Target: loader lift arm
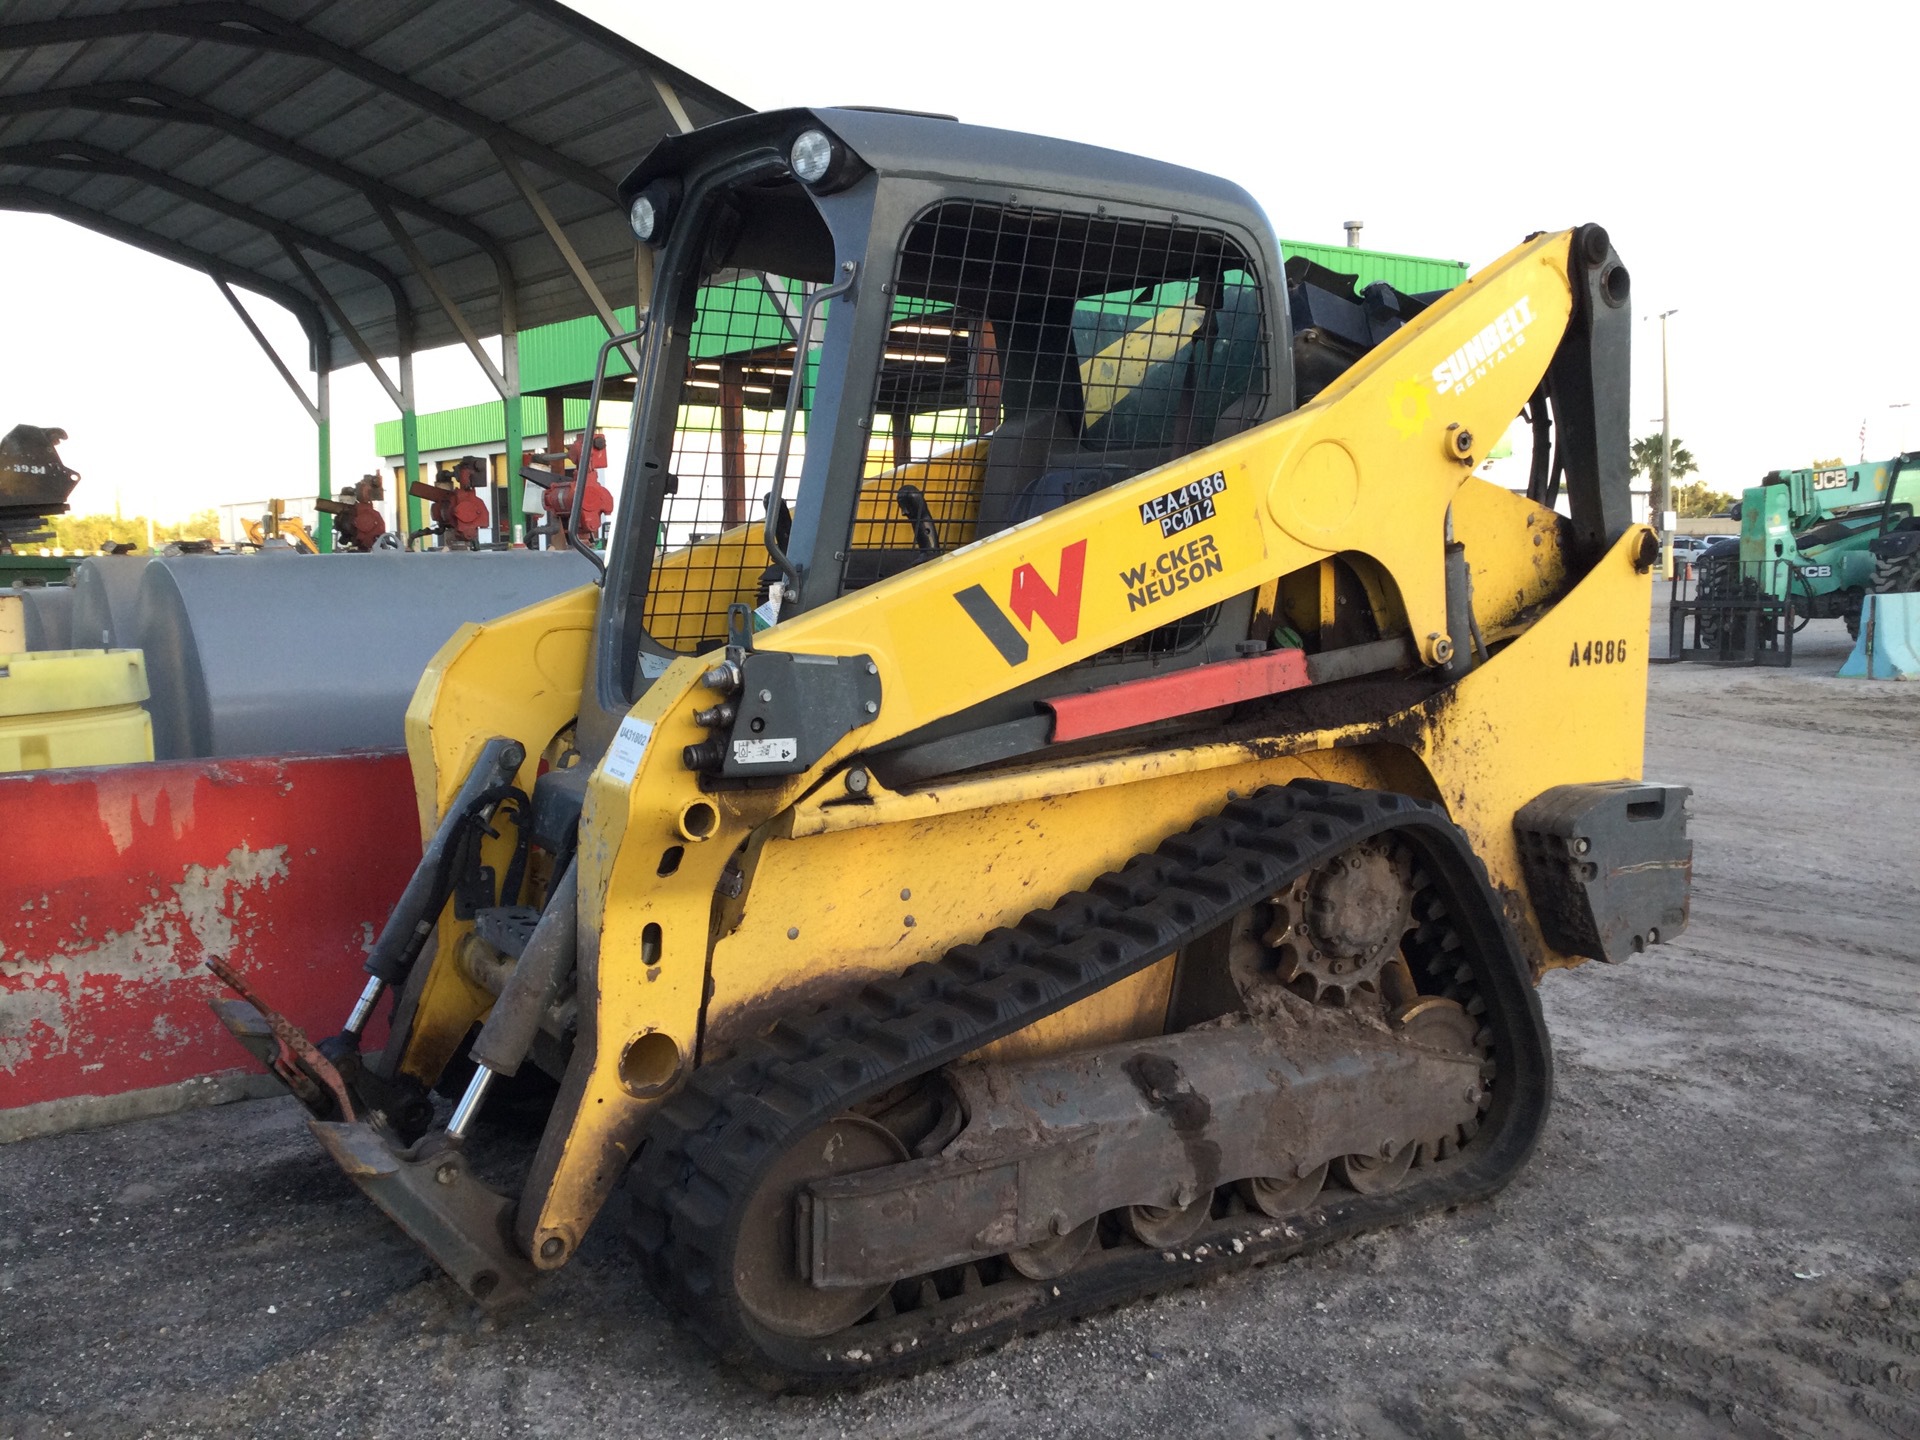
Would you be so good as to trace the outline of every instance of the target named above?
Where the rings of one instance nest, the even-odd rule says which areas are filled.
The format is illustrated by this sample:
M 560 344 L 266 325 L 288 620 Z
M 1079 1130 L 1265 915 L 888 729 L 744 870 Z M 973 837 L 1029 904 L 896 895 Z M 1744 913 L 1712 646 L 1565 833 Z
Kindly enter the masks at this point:
M 1459 488 L 1544 378 L 1555 399 L 1579 559 L 1590 565 L 1632 528 L 1619 436 L 1626 434 L 1626 273 L 1598 225 L 1529 240 L 1417 317 L 1303 409 L 782 624 L 758 648 L 779 654 L 872 658 L 885 699 L 870 716 L 849 689 L 847 741 L 812 765 L 777 759 L 728 769 L 728 777 L 808 775 L 807 786 L 854 749 L 868 750 L 991 698 L 1021 681 L 1085 660 L 1166 619 L 1129 579 L 1130 573 L 1166 574 L 1163 556 L 1177 553 L 1178 611 L 1191 613 L 1335 554 L 1354 551 L 1377 560 L 1395 582 L 1422 663 L 1443 666 L 1470 643 L 1450 630 L 1445 560 L 1448 511 Z M 1156 506 L 1193 488 L 1209 491 L 1212 519 L 1173 538 L 1155 525 Z M 648 776 L 677 767 L 681 754 L 664 745 L 649 755 Z

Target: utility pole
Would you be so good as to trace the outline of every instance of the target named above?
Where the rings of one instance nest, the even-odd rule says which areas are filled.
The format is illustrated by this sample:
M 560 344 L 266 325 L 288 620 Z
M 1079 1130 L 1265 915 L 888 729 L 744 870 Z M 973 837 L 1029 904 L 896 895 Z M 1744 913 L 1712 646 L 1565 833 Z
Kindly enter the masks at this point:
M 1672 505 L 1671 483 L 1672 439 L 1669 393 L 1667 319 L 1677 312 L 1677 308 L 1660 313 L 1661 329 L 1662 390 L 1662 443 L 1658 482 L 1655 488 L 1655 509 L 1654 522 L 1662 534 L 1663 572 L 1670 579 L 1673 568 L 1673 526 L 1667 518 Z

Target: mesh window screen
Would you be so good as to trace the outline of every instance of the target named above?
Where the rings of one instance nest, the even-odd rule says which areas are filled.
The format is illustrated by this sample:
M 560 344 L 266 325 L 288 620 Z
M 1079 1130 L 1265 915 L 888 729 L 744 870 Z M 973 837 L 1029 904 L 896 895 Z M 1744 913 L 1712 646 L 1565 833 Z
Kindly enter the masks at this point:
M 950 200 L 931 207 L 910 227 L 895 269 L 889 338 L 874 390 L 864 485 L 850 536 L 844 584 L 858 587 L 1067 503 L 1211 443 L 1264 415 L 1267 392 L 1264 313 L 1256 270 L 1231 238 L 1203 228 Z M 1114 655 L 1175 649 L 1204 632 L 1207 616 L 1172 625 Z
M 804 461 L 807 413 L 815 358 L 801 362 L 794 339 L 807 293 L 801 282 L 761 272 L 727 271 L 713 277 L 698 293 L 680 399 L 655 564 L 645 609 L 647 631 L 664 647 L 692 654 L 724 642 L 728 605 L 764 599 L 763 577 L 769 558 L 763 543 L 764 501 L 771 482 L 789 385 L 805 384 L 788 465 L 789 493 Z M 816 346 L 824 329 L 825 308 L 813 326 Z

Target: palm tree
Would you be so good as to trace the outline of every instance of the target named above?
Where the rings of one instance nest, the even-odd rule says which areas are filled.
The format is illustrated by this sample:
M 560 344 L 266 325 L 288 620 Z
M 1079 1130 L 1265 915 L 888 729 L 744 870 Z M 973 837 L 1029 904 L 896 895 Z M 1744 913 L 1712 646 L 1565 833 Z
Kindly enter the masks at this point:
M 1663 448 L 1661 437 L 1656 434 L 1631 442 L 1631 474 L 1636 477 L 1644 475 L 1657 476 Z M 1673 442 L 1670 483 L 1696 471 L 1698 463 L 1677 437 Z

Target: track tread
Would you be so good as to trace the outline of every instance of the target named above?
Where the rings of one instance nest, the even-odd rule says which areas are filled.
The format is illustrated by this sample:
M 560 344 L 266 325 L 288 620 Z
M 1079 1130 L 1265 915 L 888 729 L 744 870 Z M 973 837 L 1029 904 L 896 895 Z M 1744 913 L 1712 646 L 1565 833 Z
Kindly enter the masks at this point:
M 788 1144 L 855 1104 L 944 1065 L 1153 963 L 1367 834 L 1411 825 L 1430 839 L 1429 869 L 1452 864 L 1454 889 L 1472 891 L 1482 949 L 1499 952 L 1490 973 L 1507 1042 L 1523 1051 L 1536 1093 L 1507 1098 L 1506 1151 L 1493 1173 L 1419 1207 L 1423 1210 L 1493 1192 L 1523 1164 L 1543 1122 L 1550 1087 L 1545 1034 L 1524 962 L 1467 842 L 1436 805 L 1403 796 L 1300 780 L 1243 798 L 1046 908 L 891 978 L 866 982 L 841 1001 L 781 1021 L 726 1059 L 706 1067 L 654 1117 L 628 1177 L 630 1238 L 649 1283 L 725 1357 L 762 1380 L 778 1385 L 827 1383 L 922 1366 L 1048 1321 L 1054 1312 L 1083 1313 L 1195 1276 L 1169 1271 L 1124 1293 L 1068 1294 L 1041 1286 L 1013 1313 L 916 1332 L 912 1345 L 879 1356 L 763 1333 L 721 1284 L 732 1236 L 759 1177 Z M 1433 969 L 1459 968 L 1472 977 L 1442 904 L 1424 923 L 1435 927 Z M 1299 1243 L 1259 1246 L 1235 1241 L 1233 1253 L 1242 1264 L 1303 1248 Z

